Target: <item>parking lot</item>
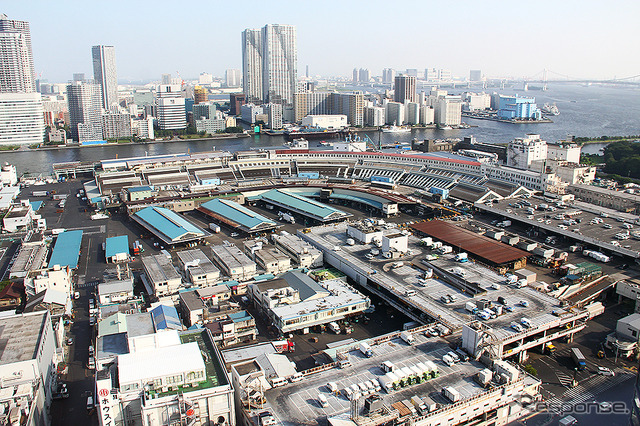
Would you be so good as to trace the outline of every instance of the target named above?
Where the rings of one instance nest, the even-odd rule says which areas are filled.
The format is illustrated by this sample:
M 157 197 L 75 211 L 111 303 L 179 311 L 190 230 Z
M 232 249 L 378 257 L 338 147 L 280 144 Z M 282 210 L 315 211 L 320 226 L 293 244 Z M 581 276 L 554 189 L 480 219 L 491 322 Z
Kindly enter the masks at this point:
M 343 394 L 332 394 L 326 386 L 328 382 L 335 382 L 339 390 L 370 380 L 376 380 L 385 374 L 379 366 L 384 361 L 391 360 L 397 368 L 415 365 L 420 362 L 431 361 L 438 365 L 439 377 L 389 393 L 379 392 L 387 405 L 410 398 L 415 395 L 422 397 L 428 396 L 438 403 L 445 405 L 451 403 L 440 393 L 443 386 L 452 386 L 459 391 L 463 399 L 468 398 L 480 392 L 482 388 L 472 380 L 472 376 L 485 367 L 474 361 L 463 362 L 449 366 L 442 361 L 442 356 L 452 350 L 442 338 L 428 338 L 422 335 L 414 334 L 416 341 L 412 347 L 398 339 L 373 347 L 373 357 L 367 358 L 358 351 L 353 351 L 348 354 L 353 365 L 345 369 L 333 369 L 306 377 L 300 382 L 288 385 L 282 388 L 275 388 L 267 393 L 267 399 L 275 416 L 280 419 L 286 419 L 287 424 L 313 424 L 317 419 L 350 411 L 351 403 Z M 328 406 L 322 408 L 318 402 L 318 394 L 323 394 L 327 398 Z
M 562 209 L 552 203 L 536 196 L 526 200 L 518 202 L 514 200 L 503 200 L 492 202 L 490 207 L 484 206 L 478 206 L 478 208 L 501 214 L 508 218 L 516 219 L 528 225 L 537 227 L 551 233 L 562 235 L 579 240 L 584 240 L 596 250 L 602 245 L 596 242 L 605 243 L 604 248 L 620 248 L 634 253 L 637 258 L 640 251 L 640 238 L 634 237 L 634 233 L 638 231 L 638 217 L 627 214 L 583 203 L 566 204 Z M 550 206 L 546 209 L 541 209 L 540 204 Z

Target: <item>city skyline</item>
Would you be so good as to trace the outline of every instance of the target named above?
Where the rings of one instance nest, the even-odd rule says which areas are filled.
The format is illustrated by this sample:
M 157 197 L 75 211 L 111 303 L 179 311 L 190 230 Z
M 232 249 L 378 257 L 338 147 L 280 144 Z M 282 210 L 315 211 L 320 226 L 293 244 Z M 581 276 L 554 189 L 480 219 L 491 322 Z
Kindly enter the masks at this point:
M 5 4 L 2 12 L 10 18 L 30 22 L 36 76 L 55 82 L 67 82 L 75 71 L 92 75 L 91 45 L 114 45 L 118 53 L 118 72 L 121 82 L 158 80 L 163 73 L 179 74 L 186 79 L 196 78 L 202 71 L 224 78 L 224 70 L 231 68 L 242 69 L 241 34 L 245 28 L 259 28 L 271 22 L 295 26 L 298 34 L 298 61 L 300 69 L 310 68 L 310 75 L 350 77 L 353 67 L 370 69 L 372 75 L 381 75 L 383 68 L 405 69 L 448 68 L 457 76 L 468 77 L 470 69 L 481 69 L 485 75 L 518 77 L 539 75 L 546 67 L 550 79 L 568 77 L 607 79 L 635 76 L 640 65 L 637 55 L 630 55 L 625 42 L 634 39 L 634 17 L 640 13 L 640 4 L 625 1 L 623 7 L 603 8 L 597 2 L 561 3 L 542 2 L 535 8 L 508 6 L 492 7 L 492 3 L 459 5 L 424 2 L 404 2 L 393 7 L 384 2 L 368 2 L 366 9 L 356 4 L 331 2 L 310 14 L 293 2 L 281 1 L 273 8 L 252 1 L 238 19 L 226 19 L 221 4 L 194 3 L 192 8 L 171 9 L 172 28 L 161 32 L 152 24 L 168 12 L 169 2 L 140 2 L 133 4 L 117 1 L 109 8 L 100 11 L 102 20 L 89 19 L 96 11 L 89 7 L 78 8 L 68 3 L 51 10 L 44 1 Z M 200 39 L 207 27 L 216 29 L 209 34 L 214 42 L 206 53 L 190 40 Z M 146 32 L 154 33 L 154 44 L 139 42 L 134 35 Z M 67 20 L 73 7 L 74 24 L 60 27 L 59 22 Z M 406 43 L 399 45 L 391 35 L 394 30 Z M 394 22 L 404 22 L 401 26 L 387 25 Z M 615 26 L 603 25 L 604 22 L 616 22 Z M 351 16 L 355 19 L 345 20 L 342 16 Z

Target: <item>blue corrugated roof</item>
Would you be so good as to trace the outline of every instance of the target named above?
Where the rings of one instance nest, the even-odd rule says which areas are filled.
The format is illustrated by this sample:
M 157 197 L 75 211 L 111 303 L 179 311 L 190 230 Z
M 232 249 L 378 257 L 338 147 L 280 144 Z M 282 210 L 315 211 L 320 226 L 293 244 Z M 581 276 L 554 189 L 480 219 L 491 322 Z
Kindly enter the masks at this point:
M 233 201 L 224 199 L 216 198 L 201 205 L 201 207 L 241 225 L 251 230 L 263 225 L 271 225 L 276 226 L 277 224 L 271 220 Z
M 122 236 L 111 237 L 106 239 L 105 250 L 105 255 L 107 259 L 108 259 L 121 253 L 129 254 L 129 249 L 128 236 L 124 235 Z
M 344 212 L 327 205 L 303 196 L 279 189 L 273 189 L 262 194 L 261 198 L 265 200 L 270 200 L 280 205 L 287 206 L 300 212 L 314 216 L 321 219 L 326 219 L 337 213 L 340 215 L 346 215 Z
M 383 205 L 382 203 L 374 200 L 363 197 L 356 196 L 338 193 L 333 192 L 330 196 L 330 198 L 335 198 L 359 202 L 365 204 L 370 205 L 379 209 L 381 209 Z
M 149 186 L 138 186 L 134 187 L 127 188 L 128 193 L 139 192 L 148 191 L 152 191 L 152 188 Z
M 151 314 L 154 324 L 156 331 L 166 329 L 181 330 L 182 326 L 176 308 L 171 306 L 165 305 L 160 305 L 155 308 L 151 310 Z
M 177 241 L 189 234 L 194 234 L 194 236 L 204 236 L 205 234 L 202 230 L 189 222 L 180 215 L 168 209 L 159 207 L 151 206 L 137 212 L 134 214 L 139 218 L 158 231 L 166 236 L 170 241 Z
M 58 265 L 62 267 L 68 266 L 73 269 L 77 268 L 83 231 L 81 230 L 75 230 L 73 231 L 66 231 L 58 234 L 48 267 L 51 268 L 55 265 Z
M 240 312 L 229 314 L 228 315 L 229 319 L 234 322 L 238 322 L 247 321 L 252 319 L 251 315 L 249 314 L 245 311 L 238 311 Z

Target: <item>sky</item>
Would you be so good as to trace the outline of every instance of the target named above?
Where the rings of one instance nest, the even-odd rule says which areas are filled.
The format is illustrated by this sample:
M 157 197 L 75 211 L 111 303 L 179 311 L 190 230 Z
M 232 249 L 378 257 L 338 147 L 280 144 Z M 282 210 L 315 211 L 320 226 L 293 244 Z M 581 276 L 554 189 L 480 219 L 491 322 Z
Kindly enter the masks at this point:
M 465 0 L 449 1 L 357 0 L 281 1 L 277 0 L 209 1 L 122 0 L 90 1 L 11 0 L 2 2 L 0 12 L 11 18 L 30 22 L 34 61 L 37 75 L 51 82 L 67 82 L 76 71 L 92 76 L 91 45 L 115 45 L 119 82 L 159 80 L 164 72 L 194 80 L 202 71 L 222 77 L 227 68 L 241 69 L 241 32 L 247 28 L 259 28 L 268 23 L 293 24 L 297 29 L 298 74 L 302 77 L 308 64 L 311 76 L 350 77 L 354 67 L 370 69 L 372 75 L 381 75 L 382 68 L 407 69 L 442 68 L 451 70 L 455 76 L 468 77 L 470 69 L 480 69 L 486 77 L 541 78 L 543 69 L 548 69 L 548 79 L 576 78 L 605 79 L 629 77 L 640 74 L 640 26 L 637 21 L 640 14 L 640 0 L 623 0 L 610 3 L 590 0 L 520 1 Z

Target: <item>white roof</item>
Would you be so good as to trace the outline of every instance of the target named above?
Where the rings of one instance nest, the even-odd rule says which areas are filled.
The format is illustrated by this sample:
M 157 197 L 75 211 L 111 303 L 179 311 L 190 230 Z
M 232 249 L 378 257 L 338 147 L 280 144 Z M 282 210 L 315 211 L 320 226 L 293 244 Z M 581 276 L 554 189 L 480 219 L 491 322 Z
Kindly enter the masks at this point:
M 146 382 L 155 378 L 170 376 L 193 371 L 205 371 L 205 365 L 198 345 L 195 341 L 190 343 L 158 348 L 153 351 L 146 351 L 121 355 L 118 356 L 119 379 L 120 385 L 134 383 Z
M 69 294 L 65 291 L 61 291 L 50 288 L 48 288 L 45 292 L 43 300 L 44 303 L 55 303 L 66 307 L 67 302 L 69 298 Z

